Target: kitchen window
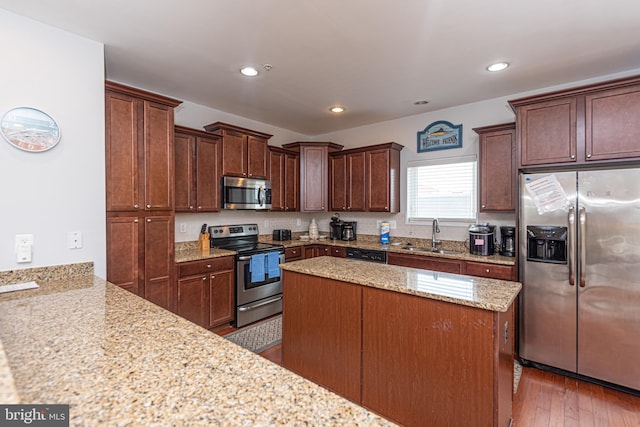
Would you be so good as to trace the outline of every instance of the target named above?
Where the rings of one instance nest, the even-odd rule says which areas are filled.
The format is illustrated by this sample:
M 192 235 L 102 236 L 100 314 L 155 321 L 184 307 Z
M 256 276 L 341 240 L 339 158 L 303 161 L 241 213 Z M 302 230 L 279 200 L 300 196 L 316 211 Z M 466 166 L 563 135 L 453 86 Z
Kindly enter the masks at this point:
M 476 156 L 465 156 L 461 157 L 408 162 L 407 172 L 407 223 L 430 223 L 435 218 L 444 221 L 472 223 L 476 222 L 477 210 L 477 161 Z

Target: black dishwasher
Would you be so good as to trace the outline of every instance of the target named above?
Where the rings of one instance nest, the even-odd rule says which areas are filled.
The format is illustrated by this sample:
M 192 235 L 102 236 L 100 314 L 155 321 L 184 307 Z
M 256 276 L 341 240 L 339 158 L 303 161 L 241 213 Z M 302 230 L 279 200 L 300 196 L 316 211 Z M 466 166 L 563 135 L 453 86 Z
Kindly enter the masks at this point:
M 382 250 L 366 249 L 350 247 L 347 247 L 346 252 L 346 258 L 349 258 L 361 260 L 387 264 L 387 252 Z

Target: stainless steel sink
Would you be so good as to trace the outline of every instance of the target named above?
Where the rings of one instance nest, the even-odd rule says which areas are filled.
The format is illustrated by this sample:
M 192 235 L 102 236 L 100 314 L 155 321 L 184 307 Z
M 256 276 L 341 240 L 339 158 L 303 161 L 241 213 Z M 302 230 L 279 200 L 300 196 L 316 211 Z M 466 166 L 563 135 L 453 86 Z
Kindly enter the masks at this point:
M 447 250 L 442 249 L 438 250 L 431 250 L 431 252 L 441 254 L 461 254 L 462 252 L 451 250 Z
M 409 246 L 402 246 L 401 249 L 418 252 L 436 253 L 439 254 L 458 254 L 462 253 L 462 252 L 450 250 L 438 249 L 434 250 L 430 248 L 419 247 Z

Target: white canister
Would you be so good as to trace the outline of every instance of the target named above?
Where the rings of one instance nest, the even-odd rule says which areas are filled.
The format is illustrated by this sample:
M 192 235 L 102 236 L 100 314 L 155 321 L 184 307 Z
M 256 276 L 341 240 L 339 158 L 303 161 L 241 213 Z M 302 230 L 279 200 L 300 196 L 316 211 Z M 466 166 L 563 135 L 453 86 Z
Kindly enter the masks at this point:
M 319 236 L 318 227 L 316 222 L 315 219 L 312 219 L 311 223 L 310 223 L 308 232 L 309 234 L 309 238 L 312 240 L 317 240 Z

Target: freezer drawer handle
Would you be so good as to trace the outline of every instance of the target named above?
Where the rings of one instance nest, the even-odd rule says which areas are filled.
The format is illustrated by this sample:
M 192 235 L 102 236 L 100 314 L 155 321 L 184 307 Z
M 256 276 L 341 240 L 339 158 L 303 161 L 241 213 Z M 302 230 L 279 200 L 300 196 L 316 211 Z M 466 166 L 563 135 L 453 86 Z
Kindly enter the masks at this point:
M 568 253 L 569 277 L 569 284 L 572 286 L 575 286 L 574 257 L 575 237 L 574 238 L 575 215 L 575 211 L 574 207 L 569 207 L 568 220 L 569 225 L 568 230 L 568 246 L 569 244 Z
M 586 283 L 585 277 L 586 261 L 586 212 L 585 207 L 580 207 L 579 210 L 580 232 L 580 287 L 585 287 Z

